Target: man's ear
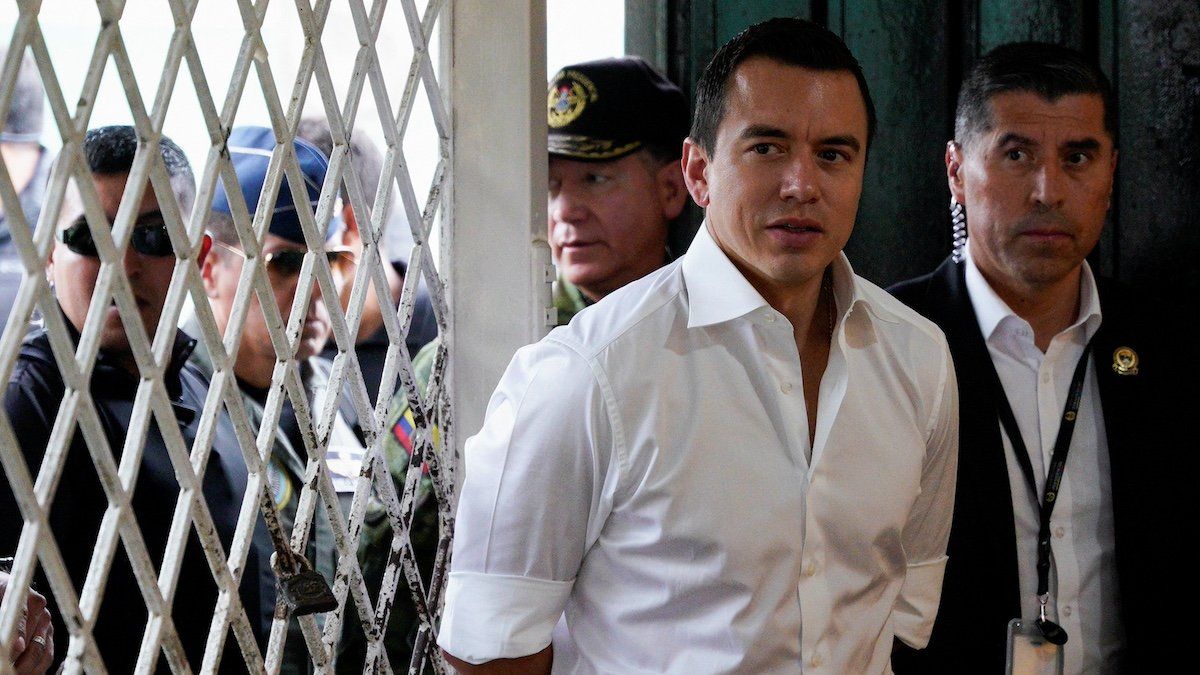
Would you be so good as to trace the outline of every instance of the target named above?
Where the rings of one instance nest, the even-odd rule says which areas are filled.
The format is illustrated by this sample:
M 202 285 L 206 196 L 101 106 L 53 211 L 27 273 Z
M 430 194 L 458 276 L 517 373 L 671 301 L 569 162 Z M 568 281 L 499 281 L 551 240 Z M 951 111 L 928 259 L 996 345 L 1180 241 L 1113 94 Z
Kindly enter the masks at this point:
M 219 298 L 219 291 L 215 277 L 218 273 L 215 269 L 220 263 L 219 257 L 211 252 L 212 240 L 208 234 L 205 234 L 204 241 L 201 245 L 201 255 L 198 259 L 201 269 L 201 274 L 207 297 L 211 299 Z
M 360 230 L 351 205 L 347 201 L 343 205 L 341 215 L 345 227 L 340 235 L 342 245 L 351 247 L 357 249 L 361 244 L 362 239 Z
M 965 191 L 962 176 L 962 168 L 964 160 L 964 148 L 956 141 L 952 140 L 947 142 L 945 156 L 948 185 L 952 195 L 958 203 L 966 206 Z
M 52 242 L 49 255 L 46 262 L 45 271 L 47 281 L 53 286 L 53 279 L 54 257 L 58 245 L 57 236 L 56 237 L 56 241 Z
M 683 209 L 688 196 L 688 192 L 685 186 L 682 170 L 682 162 L 668 162 L 659 168 L 656 177 L 656 185 L 664 218 L 669 221 L 679 216 Z
M 208 233 L 204 233 L 200 244 L 200 248 L 196 263 L 203 269 L 204 264 L 208 257 L 213 245 L 213 239 Z
M 709 188 L 707 178 L 707 168 L 709 161 L 706 151 L 693 138 L 687 137 L 684 142 L 681 164 L 683 176 L 686 187 L 692 198 L 700 207 L 707 208 L 709 201 Z

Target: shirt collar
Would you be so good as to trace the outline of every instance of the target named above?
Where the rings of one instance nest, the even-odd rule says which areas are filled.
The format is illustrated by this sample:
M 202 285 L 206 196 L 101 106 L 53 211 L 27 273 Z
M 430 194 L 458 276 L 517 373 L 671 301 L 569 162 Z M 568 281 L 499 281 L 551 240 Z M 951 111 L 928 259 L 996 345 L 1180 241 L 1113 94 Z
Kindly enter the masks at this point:
M 895 317 L 877 307 L 863 291 L 863 286 L 844 252 L 839 252 L 830 265 L 832 280 L 832 287 L 836 303 L 838 316 L 837 324 L 840 330 L 852 315 L 859 314 L 866 318 L 893 324 L 899 323 Z
M 975 263 L 971 254 L 970 240 L 965 248 L 965 277 L 968 294 L 975 312 L 981 333 L 985 340 L 990 340 L 1001 323 L 1012 317 L 1022 324 L 1026 324 L 996 293 L 988 283 Z M 1082 325 L 1084 329 L 1085 341 L 1091 338 L 1099 326 L 1101 318 L 1100 304 L 1094 276 L 1086 259 L 1082 264 L 1080 280 L 1080 295 L 1079 310 L 1076 320 L 1064 332 L 1073 330 Z
M 689 328 L 706 326 L 733 320 L 769 305 L 742 274 L 712 238 L 704 220 L 682 262 L 682 272 L 689 299 Z M 845 253 L 840 252 L 831 264 L 833 288 L 838 314 L 838 326 L 842 325 L 851 312 L 860 304 L 866 307 L 872 316 L 878 316 L 861 290 Z
M 711 237 L 706 219 L 701 225 L 682 262 L 682 274 L 688 294 L 688 328 L 694 328 L 725 322 L 745 315 L 768 304 L 745 278 Z

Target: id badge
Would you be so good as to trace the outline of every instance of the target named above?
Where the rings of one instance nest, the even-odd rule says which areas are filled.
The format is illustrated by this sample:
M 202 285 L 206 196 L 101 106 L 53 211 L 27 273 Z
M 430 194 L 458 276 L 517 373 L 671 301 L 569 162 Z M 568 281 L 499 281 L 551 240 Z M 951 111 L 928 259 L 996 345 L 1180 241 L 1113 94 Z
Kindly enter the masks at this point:
M 1006 673 L 1010 675 L 1061 675 L 1063 671 L 1063 656 L 1062 647 L 1046 640 L 1033 620 L 1013 619 L 1008 623 Z

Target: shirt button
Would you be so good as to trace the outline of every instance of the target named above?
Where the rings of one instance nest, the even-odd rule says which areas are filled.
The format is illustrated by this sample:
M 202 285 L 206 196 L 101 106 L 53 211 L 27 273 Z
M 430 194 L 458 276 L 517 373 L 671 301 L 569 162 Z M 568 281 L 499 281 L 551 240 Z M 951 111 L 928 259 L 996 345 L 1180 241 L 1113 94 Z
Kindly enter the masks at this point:
M 1065 529 L 1061 526 L 1055 529 L 1055 536 L 1058 538 L 1063 538 L 1065 535 Z
M 1067 605 L 1063 607 L 1063 612 L 1064 616 L 1070 617 L 1072 614 L 1072 607 L 1069 605 Z
M 811 577 L 815 575 L 817 571 L 817 566 L 816 561 L 810 560 L 805 567 L 804 572 L 805 575 Z
M 774 313 L 768 310 L 764 314 L 764 319 L 769 323 L 773 323 L 776 321 L 776 317 Z
M 809 665 L 814 668 L 818 668 L 822 665 L 823 661 L 820 655 L 814 655 L 810 658 Z
M 1043 383 L 1049 383 L 1051 378 L 1051 374 L 1047 371 L 1042 374 L 1041 379 Z
M 790 394 L 793 389 L 793 385 L 789 382 L 783 382 L 780 387 L 781 391 L 785 394 Z

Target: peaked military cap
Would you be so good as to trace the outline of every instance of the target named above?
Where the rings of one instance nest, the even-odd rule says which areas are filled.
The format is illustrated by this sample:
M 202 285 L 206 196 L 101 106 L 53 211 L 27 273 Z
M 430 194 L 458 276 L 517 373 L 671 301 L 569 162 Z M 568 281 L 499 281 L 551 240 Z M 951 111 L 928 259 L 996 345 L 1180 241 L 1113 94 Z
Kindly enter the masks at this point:
M 610 161 L 632 153 L 648 143 L 680 147 L 688 132 L 688 107 L 681 90 L 660 74 L 645 61 L 637 57 L 622 57 L 587 62 L 569 66 L 558 72 L 551 81 L 548 93 L 548 153 L 586 161 Z

